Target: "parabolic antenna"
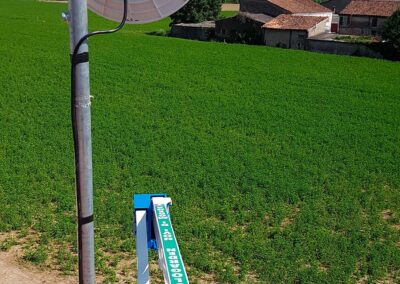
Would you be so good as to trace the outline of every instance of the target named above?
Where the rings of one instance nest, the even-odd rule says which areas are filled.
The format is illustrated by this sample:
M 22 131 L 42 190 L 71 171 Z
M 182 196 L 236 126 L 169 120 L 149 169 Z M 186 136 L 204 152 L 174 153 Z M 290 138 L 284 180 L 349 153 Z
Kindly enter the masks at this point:
M 177 11 L 185 5 L 189 0 L 128 0 L 127 15 L 127 23 L 136 24 L 154 22 L 169 16 Z M 124 0 L 88 0 L 88 8 L 95 13 L 110 20 L 120 22 L 123 16 L 124 6 Z

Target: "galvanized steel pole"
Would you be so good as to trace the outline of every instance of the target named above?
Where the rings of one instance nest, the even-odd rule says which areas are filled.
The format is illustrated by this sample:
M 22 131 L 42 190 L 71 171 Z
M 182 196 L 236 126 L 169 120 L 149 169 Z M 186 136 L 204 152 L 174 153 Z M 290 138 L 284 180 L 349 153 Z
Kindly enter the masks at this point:
M 86 60 L 82 60 L 74 65 L 75 72 L 72 72 L 75 88 L 71 91 L 75 92 L 75 101 L 72 102 L 74 124 L 75 159 L 78 221 L 79 274 L 79 283 L 91 284 L 95 284 L 94 244 L 93 203 L 92 161 L 91 130 L 90 89 L 89 75 L 88 48 L 87 42 L 84 42 L 79 49 L 78 55 L 86 54 Z M 69 0 L 70 32 L 71 54 L 80 39 L 88 33 L 87 0 Z

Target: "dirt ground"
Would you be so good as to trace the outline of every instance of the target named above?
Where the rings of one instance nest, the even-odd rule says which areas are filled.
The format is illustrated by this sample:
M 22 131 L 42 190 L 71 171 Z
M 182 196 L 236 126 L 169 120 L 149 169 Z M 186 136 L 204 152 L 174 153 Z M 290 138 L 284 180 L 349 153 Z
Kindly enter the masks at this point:
M 42 270 L 36 267 L 29 265 L 18 260 L 18 255 L 19 251 L 15 246 L 6 252 L 0 252 L 0 284 L 37 284 L 52 283 L 69 284 L 76 283 L 76 278 L 71 276 L 60 276 L 56 271 L 52 271 Z
M 224 11 L 239 11 L 239 6 L 240 8 L 239 4 L 222 4 L 221 10 Z

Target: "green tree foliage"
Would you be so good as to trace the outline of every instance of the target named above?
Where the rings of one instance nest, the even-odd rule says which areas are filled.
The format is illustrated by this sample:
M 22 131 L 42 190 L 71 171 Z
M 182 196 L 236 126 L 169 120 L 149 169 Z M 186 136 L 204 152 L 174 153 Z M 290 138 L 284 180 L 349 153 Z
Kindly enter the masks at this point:
M 178 23 L 198 23 L 204 21 L 217 19 L 220 13 L 221 7 L 221 0 L 190 0 L 188 4 L 186 5 L 180 10 L 171 16 L 172 22 L 173 24 Z
M 400 49 L 400 10 L 397 10 L 393 15 L 386 20 L 384 26 L 384 30 L 382 34 L 383 39 L 387 40 L 393 44 L 397 49 Z

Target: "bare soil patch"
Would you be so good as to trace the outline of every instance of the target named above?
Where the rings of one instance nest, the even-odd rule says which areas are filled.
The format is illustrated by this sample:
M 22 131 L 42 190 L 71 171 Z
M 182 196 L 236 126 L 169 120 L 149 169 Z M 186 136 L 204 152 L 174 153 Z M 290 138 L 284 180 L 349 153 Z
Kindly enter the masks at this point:
M 16 246 L 5 252 L 0 252 L 0 275 L 1 283 L 10 284 L 16 283 L 23 284 L 35 284 L 54 283 L 67 284 L 72 283 L 76 283 L 76 278 L 72 276 L 61 276 L 57 271 L 53 271 L 43 270 L 39 268 L 29 264 L 21 261 L 21 250 Z
M 222 4 L 221 10 L 224 11 L 235 11 L 233 12 L 239 11 L 239 9 L 240 5 L 238 4 Z

